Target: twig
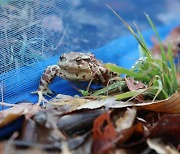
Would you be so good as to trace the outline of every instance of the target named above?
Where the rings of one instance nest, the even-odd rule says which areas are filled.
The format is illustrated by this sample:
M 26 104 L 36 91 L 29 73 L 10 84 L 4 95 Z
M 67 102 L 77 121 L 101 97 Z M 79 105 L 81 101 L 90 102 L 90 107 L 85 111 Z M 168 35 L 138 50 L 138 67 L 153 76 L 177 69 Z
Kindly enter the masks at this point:
M 4 102 L 4 93 L 3 93 L 3 81 L 2 80 L 0 85 L 0 90 L 1 90 L 1 101 L 2 101 L 2 103 Z M 2 111 L 4 109 L 4 105 L 3 104 L 1 104 L 2 105 Z M 1 102 L 0 102 L 1 103 Z
M 0 106 L 1 105 L 3 106 L 1 107 L 8 106 L 12 107 L 16 105 L 17 104 L 13 104 L 2 102 L 0 102 Z

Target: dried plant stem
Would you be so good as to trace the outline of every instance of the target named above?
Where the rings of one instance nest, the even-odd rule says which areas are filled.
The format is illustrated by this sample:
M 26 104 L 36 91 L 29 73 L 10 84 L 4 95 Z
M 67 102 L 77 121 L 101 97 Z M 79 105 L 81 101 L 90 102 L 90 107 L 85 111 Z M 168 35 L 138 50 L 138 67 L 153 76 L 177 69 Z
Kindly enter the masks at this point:
M 0 104 L 3 108 L 5 106 L 12 107 L 16 105 L 14 104 L 6 103 L 4 102 L 0 102 Z
M 3 82 L 2 80 L 0 85 L 1 95 L 1 100 L 0 104 L 2 102 L 3 104 L 4 100 L 4 95 L 3 86 Z M 1 104 L 3 110 L 4 107 L 4 106 L 5 105 Z

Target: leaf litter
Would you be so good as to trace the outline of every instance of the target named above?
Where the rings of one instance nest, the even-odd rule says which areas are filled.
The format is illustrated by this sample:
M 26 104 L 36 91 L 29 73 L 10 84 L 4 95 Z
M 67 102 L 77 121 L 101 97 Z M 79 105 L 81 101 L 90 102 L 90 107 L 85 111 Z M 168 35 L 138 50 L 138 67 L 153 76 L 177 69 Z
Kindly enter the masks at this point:
M 152 56 L 137 26 L 139 38 L 133 30 L 122 18 L 118 16 L 125 24 L 140 44 L 140 49 L 147 58 L 136 63 L 132 70 L 128 70 L 111 64 L 106 64 L 107 68 L 113 71 L 121 74 L 125 74 L 125 77 L 114 83 L 94 92 L 88 96 L 76 97 L 65 95 L 58 95 L 47 103 L 45 109 L 29 102 L 21 102 L 6 110 L 0 111 L 0 134 L 1 142 L 0 146 L 1 152 L 8 153 L 28 153 L 32 152 L 37 153 L 61 153 L 65 154 L 104 153 L 145 153 L 150 154 L 155 152 L 166 154 L 172 153 L 173 154 L 179 153 L 180 149 L 180 137 L 179 133 L 180 127 L 180 94 L 178 88 L 176 77 L 177 71 L 173 62 L 171 50 L 171 46 L 165 42 L 161 43 L 157 32 L 150 18 L 146 15 L 149 22 L 156 33 L 159 42 L 159 52 L 161 56 L 161 60 L 155 60 Z M 16 121 L 22 118 L 18 128 Z M 168 49 L 168 51 L 163 50 L 165 45 Z M 170 65 L 166 65 L 169 61 Z M 11 127 L 12 131 L 8 131 Z M 168 57 L 166 59 L 166 52 Z

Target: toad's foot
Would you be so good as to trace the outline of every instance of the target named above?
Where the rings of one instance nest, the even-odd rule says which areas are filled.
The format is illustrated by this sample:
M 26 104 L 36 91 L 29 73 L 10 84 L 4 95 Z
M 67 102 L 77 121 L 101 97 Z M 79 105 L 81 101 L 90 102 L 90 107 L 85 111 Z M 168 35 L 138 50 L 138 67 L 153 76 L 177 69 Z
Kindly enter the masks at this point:
M 44 95 L 50 97 L 52 97 L 50 95 L 55 93 L 53 92 L 49 89 L 48 89 L 43 91 L 39 90 L 35 91 L 36 92 L 31 92 L 31 94 L 38 94 L 39 98 L 38 99 L 37 105 L 39 106 L 42 102 L 47 103 L 49 102 L 47 101 L 49 100 L 45 99 Z

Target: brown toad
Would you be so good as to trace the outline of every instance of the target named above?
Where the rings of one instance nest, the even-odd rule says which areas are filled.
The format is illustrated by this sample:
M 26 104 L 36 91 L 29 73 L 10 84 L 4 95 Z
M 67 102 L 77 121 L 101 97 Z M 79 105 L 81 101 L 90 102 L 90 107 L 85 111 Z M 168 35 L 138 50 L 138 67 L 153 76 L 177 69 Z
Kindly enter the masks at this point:
M 103 85 L 107 85 L 108 81 L 112 78 L 116 76 L 117 76 L 117 74 L 108 70 L 104 67 L 103 63 L 96 59 L 94 55 L 95 54 L 90 53 L 72 52 L 68 53 L 65 53 L 61 55 L 59 60 L 58 65 L 56 65 L 48 66 L 44 72 L 41 78 L 38 89 L 36 92 L 39 96 L 38 104 L 42 101 L 47 102 L 47 100 L 42 96 L 45 95 L 52 94 L 52 92 L 48 87 L 48 85 L 52 80 L 55 76 L 58 76 L 65 79 L 70 80 L 85 81 L 90 82 L 92 81 L 96 83 L 102 83 Z

